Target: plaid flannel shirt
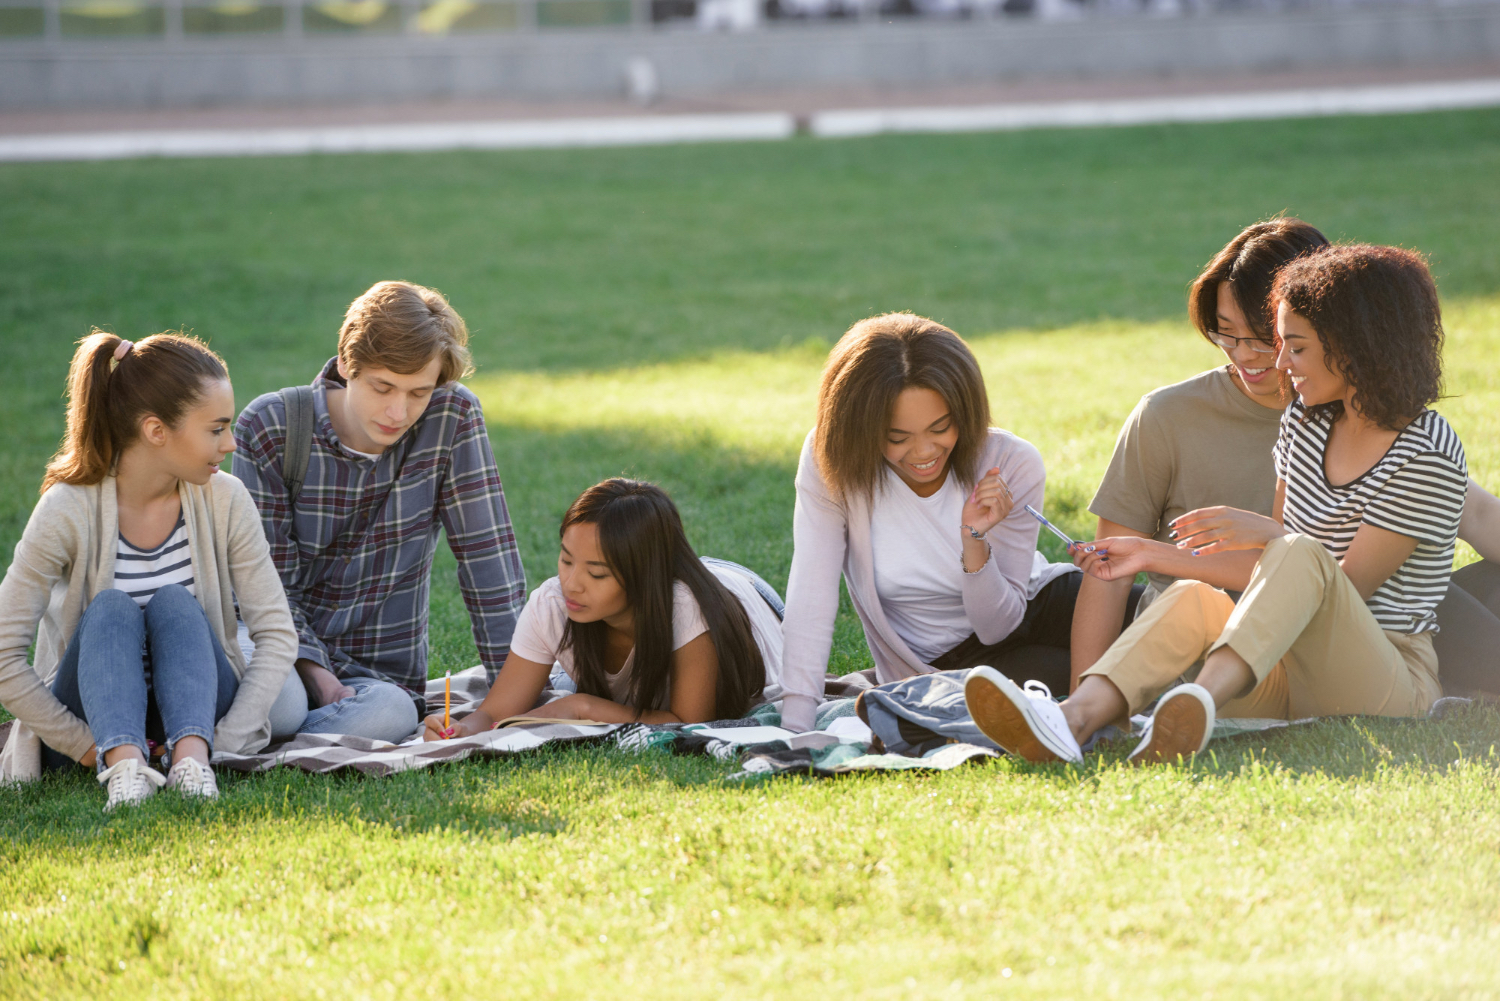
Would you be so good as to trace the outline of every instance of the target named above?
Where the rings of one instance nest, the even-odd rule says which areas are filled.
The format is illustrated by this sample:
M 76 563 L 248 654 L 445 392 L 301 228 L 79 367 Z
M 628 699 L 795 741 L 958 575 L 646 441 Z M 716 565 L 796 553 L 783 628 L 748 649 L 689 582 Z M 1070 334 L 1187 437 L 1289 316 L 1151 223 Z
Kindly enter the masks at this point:
M 287 435 L 286 407 L 279 393 L 264 394 L 247 406 L 236 421 L 233 473 L 246 484 L 260 512 L 272 555 L 284 585 L 300 640 L 298 657 L 318 662 L 340 676 L 378 677 L 421 692 L 427 680 L 430 571 L 440 527 L 446 530 L 480 658 L 491 678 L 503 665 L 526 590 L 517 545 L 479 402 L 469 390 L 456 382 L 436 389 L 423 415 L 398 441 L 373 460 L 351 451 L 337 437 L 328 415 L 327 390 L 344 386 L 334 361 L 330 359 L 314 382 L 315 428 L 305 483 L 293 509 L 281 473 Z

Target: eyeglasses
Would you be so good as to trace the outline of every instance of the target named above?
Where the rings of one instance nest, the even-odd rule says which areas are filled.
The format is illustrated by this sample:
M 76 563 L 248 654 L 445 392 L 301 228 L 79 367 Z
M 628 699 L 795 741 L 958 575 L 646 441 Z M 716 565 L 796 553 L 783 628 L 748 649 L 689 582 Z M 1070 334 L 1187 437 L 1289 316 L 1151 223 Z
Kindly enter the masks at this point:
M 1262 338 L 1252 337 L 1238 337 L 1210 331 L 1209 336 L 1211 340 L 1226 351 L 1235 350 L 1242 341 L 1253 351 L 1260 354 L 1275 354 L 1277 349 L 1274 344 Z

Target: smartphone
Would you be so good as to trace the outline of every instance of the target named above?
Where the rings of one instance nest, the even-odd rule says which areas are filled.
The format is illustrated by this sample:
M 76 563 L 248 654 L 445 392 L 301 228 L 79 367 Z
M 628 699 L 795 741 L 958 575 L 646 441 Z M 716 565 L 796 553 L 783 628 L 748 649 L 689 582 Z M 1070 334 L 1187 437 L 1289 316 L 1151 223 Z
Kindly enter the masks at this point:
M 1052 523 L 1043 515 L 1028 504 L 1022 506 L 1029 513 L 1045 528 L 1070 547 L 1077 545 L 1077 543 Z

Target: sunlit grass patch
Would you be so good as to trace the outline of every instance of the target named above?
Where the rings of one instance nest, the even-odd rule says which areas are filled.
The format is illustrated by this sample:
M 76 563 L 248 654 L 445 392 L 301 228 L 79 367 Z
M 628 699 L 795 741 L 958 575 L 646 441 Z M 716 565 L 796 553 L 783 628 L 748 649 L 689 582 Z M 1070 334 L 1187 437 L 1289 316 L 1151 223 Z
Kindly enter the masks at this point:
M 767 466 L 779 475 L 792 468 L 815 415 L 816 387 L 829 345 L 812 343 L 765 352 L 722 352 L 706 358 L 578 373 L 503 373 L 480 376 L 471 385 L 480 396 L 492 425 L 521 432 L 557 435 L 597 431 L 619 438 L 623 451 L 612 454 L 628 461 L 632 438 L 642 451 L 676 448 L 723 450 L 736 461 Z M 1093 519 L 1085 509 L 1106 466 L 1122 421 L 1144 393 L 1223 362 L 1223 355 L 1184 323 L 1108 321 L 1051 329 L 969 334 L 968 338 L 985 373 L 995 423 L 1037 444 L 1048 466 L 1048 509 L 1074 534 L 1092 535 Z M 1447 387 L 1450 397 L 1438 405 L 1464 439 L 1475 477 L 1500 490 L 1500 297 L 1467 298 L 1448 305 Z

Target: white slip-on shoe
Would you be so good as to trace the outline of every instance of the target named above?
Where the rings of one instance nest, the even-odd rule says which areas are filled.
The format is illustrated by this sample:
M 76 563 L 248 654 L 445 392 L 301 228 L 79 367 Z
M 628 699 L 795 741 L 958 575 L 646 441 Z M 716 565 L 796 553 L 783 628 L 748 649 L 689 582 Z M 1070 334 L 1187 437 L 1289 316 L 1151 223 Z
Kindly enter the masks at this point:
M 192 758 L 185 757 L 172 765 L 165 780 L 167 788 L 175 790 L 186 796 L 193 796 L 208 799 L 217 799 L 218 791 L 216 777 L 212 769 Z
M 136 804 L 152 796 L 167 781 L 163 775 L 138 759 L 131 757 L 122 760 L 98 773 L 98 781 L 107 787 L 108 796 L 104 812 L 111 812 L 121 806 Z
M 1204 750 L 1212 734 L 1215 720 L 1215 705 L 1211 694 L 1200 685 L 1189 683 L 1174 688 L 1161 698 L 1139 743 L 1127 760 L 1136 765 L 1164 763 L 1187 759 Z
M 972 717 L 982 732 L 1006 751 L 1035 763 L 1059 761 L 1082 762 L 1082 753 L 1061 710 L 1045 684 L 1035 681 L 1026 682 L 1024 690 L 991 667 L 981 666 L 973 668 L 965 679 L 965 699 Z

